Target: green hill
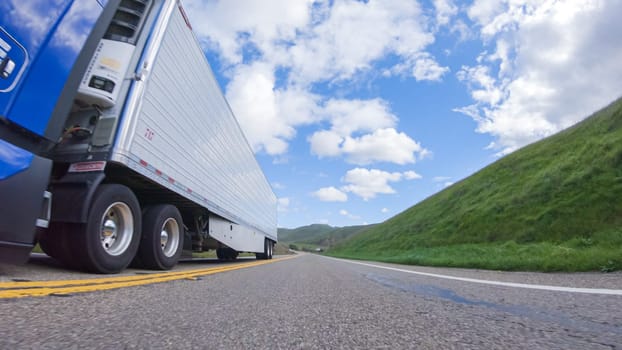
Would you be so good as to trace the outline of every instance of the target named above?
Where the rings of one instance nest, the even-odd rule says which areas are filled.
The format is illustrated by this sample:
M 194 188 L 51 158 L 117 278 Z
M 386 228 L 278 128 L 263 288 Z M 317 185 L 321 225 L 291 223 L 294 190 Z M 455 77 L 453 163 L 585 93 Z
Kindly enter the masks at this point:
M 323 224 L 314 224 L 312 225 L 304 226 L 293 229 L 279 228 L 278 233 L 279 241 L 286 243 L 297 243 L 311 240 L 315 240 L 319 237 L 324 237 L 333 230 L 333 227 Z
M 337 227 L 321 224 L 314 224 L 293 229 L 278 228 L 278 233 L 279 241 L 290 244 L 294 244 L 303 247 L 318 247 L 325 248 L 330 247 L 360 232 L 365 229 L 373 226 L 374 225 L 360 226 Z
M 423 201 L 413 207 L 343 243 L 331 251 L 332 255 L 416 264 L 475 267 L 496 269 L 557 270 L 610 270 L 622 268 L 622 98 L 580 123 L 553 136 L 525 147 L 499 160 L 462 181 Z

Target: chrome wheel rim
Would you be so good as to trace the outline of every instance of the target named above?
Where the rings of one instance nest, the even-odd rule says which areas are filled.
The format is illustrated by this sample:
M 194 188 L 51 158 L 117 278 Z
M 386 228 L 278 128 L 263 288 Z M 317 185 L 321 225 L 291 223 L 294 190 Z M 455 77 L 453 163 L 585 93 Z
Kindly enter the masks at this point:
M 100 238 L 103 249 L 108 255 L 117 256 L 123 254 L 130 245 L 132 239 L 134 222 L 133 216 L 131 210 L 128 205 L 122 202 L 115 202 L 108 207 L 105 211 L 101 221 Z
M 179 245 L 180 237 L 180 231 L 179 226 L 176 220 L 172 218 L 168 218 L 163 224 L 161 229 L 160 240 L 160 244 L 163 254 L 167 257 L 173 257 L 175 254 Z

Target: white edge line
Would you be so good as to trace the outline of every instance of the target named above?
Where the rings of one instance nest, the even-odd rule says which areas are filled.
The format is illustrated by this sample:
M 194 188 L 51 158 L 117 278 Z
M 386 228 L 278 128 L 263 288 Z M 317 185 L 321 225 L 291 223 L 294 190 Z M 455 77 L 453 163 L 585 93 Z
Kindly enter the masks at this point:
M 506 282 L 459 277 L 437 274 L 429 273 L 390 267 L 336 258 L 323 256 L 326 258 L 348 263 L 383 269 L 400 272 L 430 277 L 466 282 L 508 287 L 552 291 L 590 294 L 613 295 L 622 296 L 622 290 L 595 288 L 582 288 L 542 285 Z

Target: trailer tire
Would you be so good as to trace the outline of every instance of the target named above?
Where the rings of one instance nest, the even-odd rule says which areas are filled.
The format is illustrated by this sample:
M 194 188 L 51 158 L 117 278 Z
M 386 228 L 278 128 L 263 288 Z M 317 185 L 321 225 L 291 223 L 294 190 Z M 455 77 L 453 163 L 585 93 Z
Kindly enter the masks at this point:
M 118 273 L 129 265 L 137 252 L 141 233 L 141 215 L 139 203 L 132 191 L 128 187 L 117 184 L 104 184 L 99 187 L 94 194 L 88 215 L 86 224 L 71 227 L 75 227 L 79 234 L 74 235 L 74 259 L 78 259 L 84 269 L 98 273 Z
M 264 252 L 262 253 L 256 253 L 256 259 L 259 260 L 263 260 L 270 259 L 272 258 L 271 251 L 271 241 L 267 239 L 265 239 L 264 242 Z
M 137 254 L 136 253 L 135 264 L 142 267 L 151 269 L 166 270 L 173 268 L 178 262 L 181 256 L 183 245 L 183 221 L 180 212 L 175 206 L 167 204 L 161 204 L 148 207 L 144 211 L 142 224 L 143 230 Z

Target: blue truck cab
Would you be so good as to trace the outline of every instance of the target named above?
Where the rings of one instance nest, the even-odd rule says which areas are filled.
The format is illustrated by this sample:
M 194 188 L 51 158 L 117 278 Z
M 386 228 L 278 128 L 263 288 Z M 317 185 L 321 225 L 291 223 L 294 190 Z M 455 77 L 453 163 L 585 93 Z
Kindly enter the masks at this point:
M 8 0 L 0 2 L 0 262 L 23 263 L 27 258 L 36 241 L 37 227 L 47 227 L 50 219 L 50 204 L 48 189 L 53 163 L 48 153 L 60 139 L 80 82 L 95 50 L 113 16 L 114 10 L 119 4 L 120 0 L 39 0 L 26 3 Z

